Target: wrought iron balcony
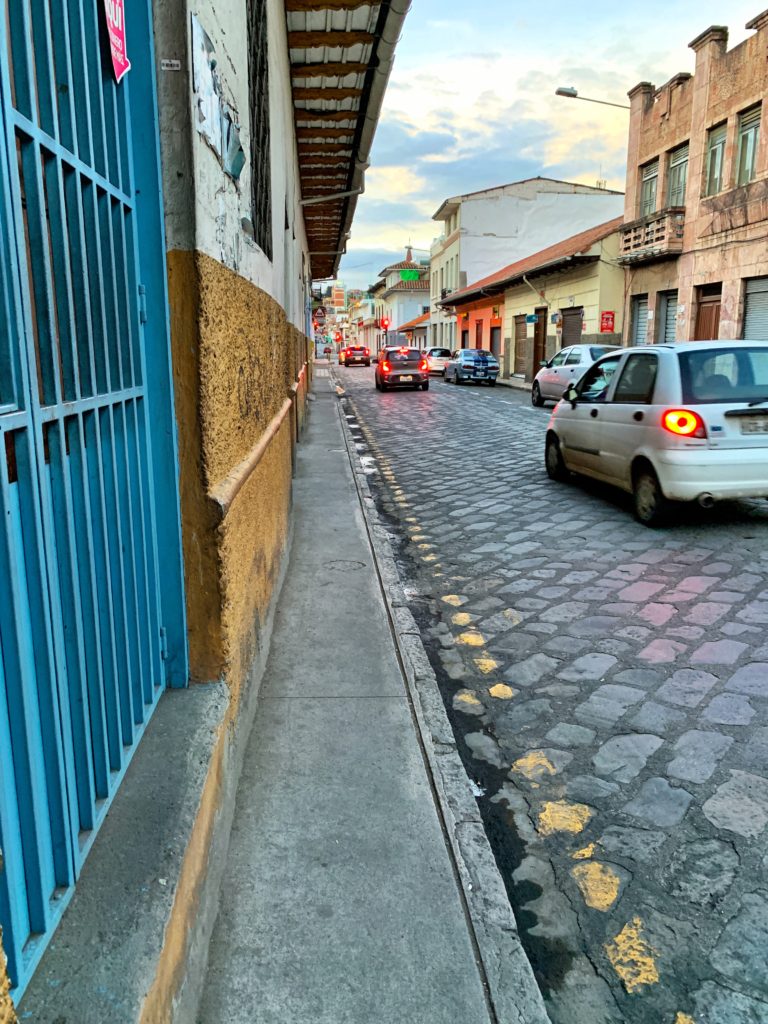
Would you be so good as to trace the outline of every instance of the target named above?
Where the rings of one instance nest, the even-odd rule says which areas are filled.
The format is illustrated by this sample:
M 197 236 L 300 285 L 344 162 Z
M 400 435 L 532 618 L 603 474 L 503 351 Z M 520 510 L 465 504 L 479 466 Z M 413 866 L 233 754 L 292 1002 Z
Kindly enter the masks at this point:
M 623 225 L 621 229 L 621 246 L 619 260 L 626 264 L 674 257 L 682 252 L 685 220 L 685 207 L 669 207 L 665 209 Z

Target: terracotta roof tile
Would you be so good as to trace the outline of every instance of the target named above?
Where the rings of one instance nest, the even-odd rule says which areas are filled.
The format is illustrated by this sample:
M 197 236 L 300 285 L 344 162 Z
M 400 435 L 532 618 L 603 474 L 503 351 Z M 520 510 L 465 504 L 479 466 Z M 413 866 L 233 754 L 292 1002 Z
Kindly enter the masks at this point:
M 568 257 L 587 252 L 594 244 L 618 230 L 623 222 L 623 217 L 618 217 L 581 232 L 512 264 L 447 296 L 443 304 L 450 305 L 474 295 L 481 290 L 500 287 L 517 278 Z
M 395 329 L 398 333 L 426 324 L 429 320 L 431 314 L 428 312 Z

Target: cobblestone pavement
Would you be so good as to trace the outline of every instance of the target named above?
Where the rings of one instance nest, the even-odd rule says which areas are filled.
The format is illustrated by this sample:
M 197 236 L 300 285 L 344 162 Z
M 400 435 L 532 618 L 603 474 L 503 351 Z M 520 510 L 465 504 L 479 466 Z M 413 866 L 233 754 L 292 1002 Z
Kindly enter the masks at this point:
M 401 571 L 441 687 L 530 956 L 555 1024 L 767 1024 L 768 1008 L 768 504 L 742 502 L 706 511 L 685 508 L 675 526 L 653 532 L 633 521 L 627 497 L 594 484 L 552 484 L 543 471 L 543 438 L 549 412 L 531 408 L 525 393 L 432 381 L 430 392 L 377 393 L 368 369 L 336 370 L 348 394 L 342 403 L 379 505 L 398 540 Z

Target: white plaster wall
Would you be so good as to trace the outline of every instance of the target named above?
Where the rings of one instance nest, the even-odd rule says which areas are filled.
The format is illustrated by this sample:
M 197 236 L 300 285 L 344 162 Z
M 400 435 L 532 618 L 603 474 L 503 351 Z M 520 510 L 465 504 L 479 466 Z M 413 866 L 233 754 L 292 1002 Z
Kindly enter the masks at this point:
M 306 237 L 301 209 L 297 158 L 294 131 L 285 17 L 282 0 L 268 0 L 268 22 L 273 250 L 271 261 L 242 229 L 243 218 L 251 218 L 251 171 L 247 9 L 242 0 L 192 0 L 187 21 L 188 51 L 191 55 L 191 14 L 195 15 L 213 43 L 224 95 L 239 113 L 241 142 L 247 159 L 238 183 L 223 171 L 219 158 L 195 127 L 194 113 L 196 104 L 191 66 L 189 70 L 189 100 L 193 114 L 191 130 L 195 188 L 195 248 L 213 257 L 268 293 L 284 308 L 291 324 L 307 331 L 309 282 L 302 279 L 308 266 Z M 284 228 L 286 207 L 290 227 Z
M 464 200 L 461 209 L 461 269 L 466 271 L 468 285 L 490 275 L 506 266 L 578 233 L 623 214 L 624 196 L 609 193 L 573 194 L 550 192 L 538 192 L 530 200 L 509 194 Z

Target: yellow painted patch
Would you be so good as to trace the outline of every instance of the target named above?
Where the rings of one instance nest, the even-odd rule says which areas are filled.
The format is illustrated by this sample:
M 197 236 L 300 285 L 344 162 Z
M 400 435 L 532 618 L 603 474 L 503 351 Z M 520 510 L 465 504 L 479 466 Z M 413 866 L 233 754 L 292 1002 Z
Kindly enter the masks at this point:
M 477 697 L 472 691 L 461 691 L 454 696 L 456 701 L 470 705 L 475 706 L 481 705 L 481 701 Z
M 435 546 L 429 543 L 421 543 L 419 544 L 418 545 L 418 549 L 421 550 L 429 550 L 431 549 Z
M 506 684 L 498 683 L 489 688 L 490 695 L 498 699 L 506 700 L 514 697 L 518 693 L 514 689 Z
M 468 646 L 482 646 L 486 643 L 484 638 L 477 630 L 469 630 L 461 634 L 460 633 L 456 639 L 457 643 Z
M 584 860 L 592 857 L 594 853 L 596 844 L 591 842 L 590 844 L 576 851 L 571 854 L 572 859 L 577 860 Z
M 437 555 L 433 554 L 428 554 L 430 555 L 422 556 L 422 561 L 428 563 L 433 562 L 437 560 Z
M 591 908 L 605 912 L 613 906 L 618 898 L 620 887 L 620 880 L 617 874 L 608 866 L 595 861 L 590 861 L 574 867 L 571 872 L 580 890 L 586 904 Z
M 639 917 L 635 917 L 631 922 L 627 923 L 613 941 L 606 944 L 604 948 L 614 969 L 622 981 L 628 993 L 632 994 L 645 985 L 659 983 L 659 974 L 655 959 L 655 951 L 642 936 L 643 922 Z
M 513 609 L 509 608 L 504 610 L 502 614 L 514 625 L 519 625 L 522 621 L 522 617 L 520 613 Z
M 493 673 L 499 668 L 499 664 L 490 656 L 484 656 L 482 657 L 473 659 L 475 665 L 480 672 L 486 675 Z
M 472 620 L 472 618 L 470 614 L 463 612 L 457 612 L 452 615 L 451 619 L 454 625 L 463 627 L 469 625 Z
M 458 595 L 450 594 L 442 597 L 443 602 L 454 607 L 460 607 L 463 602 L 461 598 Z
M 687 1014 L 680 1012 L 678 1012 L 676 1016 L 674 1024 L 696 1024 L 694 1018 Z
M 538 831 L 543 835 L 550 835 L 560 832 L 565 832 L 576 834 L 582 832 L 594 812 L 587 806 L 582 804 L 573 804 L 566 801 L 552 801 L 544 803 L 539 814 L 538 823 Z
M 537 786 L 543 778 L 557 774 L 555 767 L 541 750 L 531 750 L 514 762 L 512 766 L 512 770 L 522 775 Z

